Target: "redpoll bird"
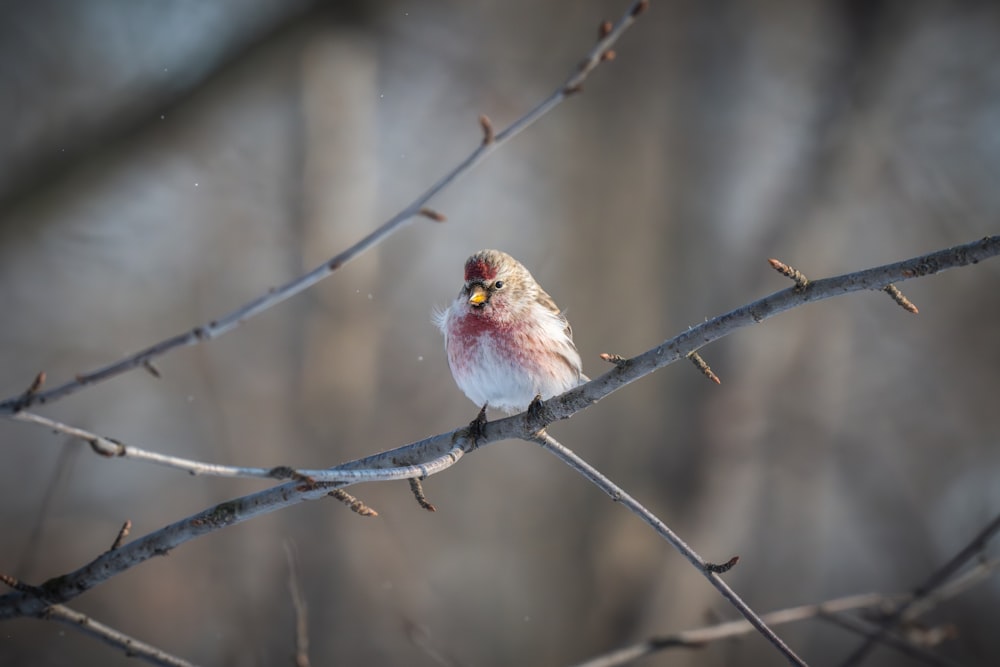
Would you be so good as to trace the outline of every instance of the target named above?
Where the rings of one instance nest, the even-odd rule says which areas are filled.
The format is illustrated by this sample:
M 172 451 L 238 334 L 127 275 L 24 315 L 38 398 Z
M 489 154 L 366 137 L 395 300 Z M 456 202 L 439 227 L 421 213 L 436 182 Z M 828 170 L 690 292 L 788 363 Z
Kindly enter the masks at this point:
M 436 314 L 435 319 L 445 338 L 445 345 L 452 374 L 460 389 L 478 406 L 499 409 L 511 414 L 527 409 L 537 395 L 546 400 L 589 380 L 582 372 L 581 359 L 573 341 L 569 324 L 551 298 L 539 285 L 525 267 L 508 254 L 495 250 L 483 250 L 469 257 L 465 265 L 465 282 L 456 300 L 444 311 Z

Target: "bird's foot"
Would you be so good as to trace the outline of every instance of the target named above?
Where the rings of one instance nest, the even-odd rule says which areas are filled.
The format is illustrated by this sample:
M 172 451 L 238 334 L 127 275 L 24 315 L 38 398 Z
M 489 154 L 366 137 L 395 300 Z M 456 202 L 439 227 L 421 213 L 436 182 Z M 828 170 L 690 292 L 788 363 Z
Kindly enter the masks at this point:
M 475 419 L 470 422 L 468 426 L 468 435 L 472 442 L 473 448 L 477 447 L 479 442 L 484 436 L 484 429 L 487 423 L 486 412 L 488 406 L 484 404 Z
M 536 394 L 527 408 L 527 418 L 529 422 L 542 421 L 546 420 L 545 408 L 542 403 L 542 399 L 540 394 Z

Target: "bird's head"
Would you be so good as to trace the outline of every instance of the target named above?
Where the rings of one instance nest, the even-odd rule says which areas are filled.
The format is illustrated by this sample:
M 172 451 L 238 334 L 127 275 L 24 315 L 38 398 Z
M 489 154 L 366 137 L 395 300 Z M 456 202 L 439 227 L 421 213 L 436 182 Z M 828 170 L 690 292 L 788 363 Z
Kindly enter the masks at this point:
M 467 261 L 465 267 L 465 281 L 460 297 L 464 297 L 470 310 L 483 316 L 505 318 L 516 314 L 517 305 L 531 303 L 534 295 L 529 293 L 534 282 L 526 268 L 508 254 L 497 250 L 482 250 L 471 256 Z

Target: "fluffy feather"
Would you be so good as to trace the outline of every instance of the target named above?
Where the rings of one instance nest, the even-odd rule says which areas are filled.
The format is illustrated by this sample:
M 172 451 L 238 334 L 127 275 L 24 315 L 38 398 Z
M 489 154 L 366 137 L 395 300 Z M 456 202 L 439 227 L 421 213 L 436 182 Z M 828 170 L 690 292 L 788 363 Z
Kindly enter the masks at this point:
M 569 324 L 550 296 L 540 287 L 526 268 L 508 254 L 495 250 L 483 250 L 470 257 L 465 266 L 465 282 L 457 297 L 446 310 L 434 313 L 434 319 L 444 335 L 447 354 L 453 376 L 459 387 L 475 404 L 514 413 L 525 410 L 537 394 L 546 399 L 564 392 L 588 380 L 582 372 L 582 363 L 574 342 Z M 476 292 L 484 292 L 487 299 L 478 305 L 469 299 Z

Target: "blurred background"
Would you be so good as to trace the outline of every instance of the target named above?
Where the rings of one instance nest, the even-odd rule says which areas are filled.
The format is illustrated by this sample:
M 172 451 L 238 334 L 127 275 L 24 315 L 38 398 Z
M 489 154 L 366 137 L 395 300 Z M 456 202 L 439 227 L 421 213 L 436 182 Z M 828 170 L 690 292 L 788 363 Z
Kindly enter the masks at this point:
M 163 378 L 136 371 L 39 410 L 63 421 L 158 452 L 231 465 L 324 467 L 458 427 L 477 412 L 452 381 L 431 311 L 455 298 L 465 257 L 483 247 L 505 249 L 523 262 L 568 313 L 589 375 L 605 372 L 599 352 L 635 355 L 703 320 L 790 285 L 765 263 L 774 256 L 817 278 L 860 269 L 997 234 L 1000 209 L 1000 7 L 994 2 L 654 1 L 585 88 L 431 203 L 448 222 L 417 221 L 325 282 L 209 344 L 176 352 L 156 362 Z M 44 369 L 52 385 L 223 314 L 339 252 L 401 208 L 478 145 L 480 112 L 502 129 L 558 86 L 593 43 L 600 20 L 618 18 L 626 1 L 391 2 L 39 0 L 0 3 L 0 395 L 17 395 Z M 686 363 L 668 367 L 550 430 L 643 502 L 709 560 L 742 559 L 726 578 L 759 612 L 861 592 L 910 590 L 953 555 L 1000 509 L 1000 261 L 901 285 L 922 312 L 910 316 L 881 294 L 860 294 L 801 308 L 705 348 L 702 354 L 723 381 L 714 387 Z M 509 441 L 488 447 L 424 484 L 437 513 L 420 510 L 404 482 L 351 488 L 381 516 L 365 520 L 333 501 L 309 503 L 213 534 L 131 570 L 70 603 L 73 608 L 186 659 L 209 665 L 290 665 L 295 631 L 284 545 L 293 545 L 308 606 L 313 665 L 560 665 L 640 639 L 734 617 L 736 612 L 653 531 L 536 446 Z M 0 570 L 34 584 L 77 568 L 108 548 L 125 518 L 137 537 L 216 503 L 263 487 L 260 483 L 206 478 L 93 455 L 85 446 L 29 424 L 0 421 Z M 26 618 L 0 626 L 0 663 L 7 665 L 135 664 L 117 650 L 56 624 Z M 958 628 L 940 653 L 969 666 L 1000 662 L 1000 583 L 994 580 L 938 608 L 928 621 Z M 645 659 L 647 665 L 780 665 L 774 650 L 757 637 Z M 818 620 L 778 630 L 806 660 L 835 665 L 859 640 Z M 912 660 L 881 648 L 867 664 L 910 665 Z

